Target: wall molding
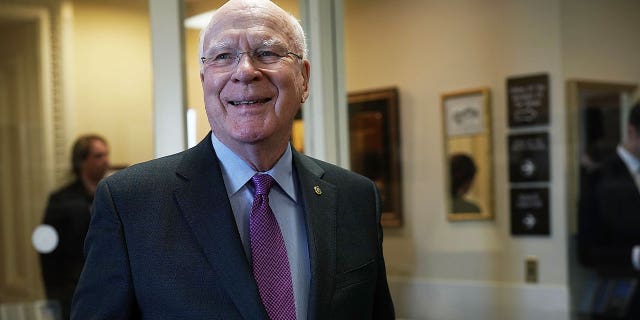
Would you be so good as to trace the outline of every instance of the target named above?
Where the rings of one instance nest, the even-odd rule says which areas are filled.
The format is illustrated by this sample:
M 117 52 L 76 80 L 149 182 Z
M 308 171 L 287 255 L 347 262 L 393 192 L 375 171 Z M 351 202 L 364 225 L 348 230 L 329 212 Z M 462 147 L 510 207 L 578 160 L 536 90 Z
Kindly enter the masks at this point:
M 396 311 L 396 317 L 403 319 L 456 320 L 460 319 L 489 320 L 513 319 L 524 320 L 535 320 L 544 319 L 569 320 L 569 287 L 560 285 L 507 283 L 494 282 L 436 279 L 425 279 L 393 276 L 389 276 L 388 280 Z

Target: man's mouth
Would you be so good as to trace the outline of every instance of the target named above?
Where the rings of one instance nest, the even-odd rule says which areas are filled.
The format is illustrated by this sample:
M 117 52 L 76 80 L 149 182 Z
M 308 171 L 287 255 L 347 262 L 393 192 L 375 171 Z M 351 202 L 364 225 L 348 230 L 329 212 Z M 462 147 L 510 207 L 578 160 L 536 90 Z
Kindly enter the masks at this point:
M 247 105 L 258 104 L 270 102 L 271 98 L 263 98 L 265 99 L 247 100 L 243 100 L 229 101 L 229 104 L 234 105 L 232 106 Z

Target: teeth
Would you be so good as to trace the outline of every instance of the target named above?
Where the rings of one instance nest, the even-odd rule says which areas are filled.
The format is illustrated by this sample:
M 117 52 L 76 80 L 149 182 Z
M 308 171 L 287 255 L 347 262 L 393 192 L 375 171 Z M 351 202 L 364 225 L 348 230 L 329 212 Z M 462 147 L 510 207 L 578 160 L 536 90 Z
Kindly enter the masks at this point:
M 252 104 L 265 102 L 269 100 L 268 99 L 264 99 L 262 100 L 256 100 L 238 101 L 231 101 L 229 102 L 230 104 L 235 106 L 240 105 L 248 105 Z

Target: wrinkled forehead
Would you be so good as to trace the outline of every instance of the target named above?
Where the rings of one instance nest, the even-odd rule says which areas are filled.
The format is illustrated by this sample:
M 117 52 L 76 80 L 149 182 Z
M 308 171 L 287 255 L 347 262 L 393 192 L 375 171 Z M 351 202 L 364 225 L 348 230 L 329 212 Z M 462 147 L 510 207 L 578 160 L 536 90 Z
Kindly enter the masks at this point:
M 261 30 L 257 29 L 253 30 L 249 29 L 244 29 L 240 30 L 234 29 L 228 29 L 216 34 L 214 34 L 205 41 L 204 46 L 204 53 L 221 49 L 236 49 L 245 50 L 269 47 L 278 48 L 290 48 L 289 41 L 283 37 L 268 30 Z
M 203 43 L 203 48 L 206 53 L 216 48 L 227 48 L 231 47 L 236 48 L 243 45 L 247 45 L 252 49 L 264 46 L 276 46 L 291 47 L 295 44 L 294 37 L 294 32 L 286 17 L 281 14 L 276 13 L 265 10 L 231 10 L 214 16 Z

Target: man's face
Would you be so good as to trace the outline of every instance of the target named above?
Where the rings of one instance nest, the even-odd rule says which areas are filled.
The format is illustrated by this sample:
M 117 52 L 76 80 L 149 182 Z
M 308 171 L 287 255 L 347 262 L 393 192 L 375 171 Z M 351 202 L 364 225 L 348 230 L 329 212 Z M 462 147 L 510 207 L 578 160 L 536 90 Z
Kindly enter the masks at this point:
M 301 61 L 292 55 L 287 55 L 280 60 L 278 69 L 260 68 L 255 66 L 252 58 L 246 53 L 240 56 L 239 62 L 227 70 L 222 71 L 215 67 L 204 65 L 201 74 L 206 111 L 213 133 L 224 143 L 232 149 L 246 145 L 264 142 L 280 144 L 289 140 L 293 119 L 308 94 L 309 63 L 305 60 Z M 211 28 L 204 40 L 203 55 L 208 58 L 216 57 L 222 52 L 253 52 L 266 46 L 272 46 L 301 55 L 294 47 L 292 38 L 286 33 L 290 28 L 282 17 L 264 8 L 260 10 L 228 10 L 228 14 L 222 15 Z
M 109 159 L 109 153 L 108 146 L 103 142 L 99 140 L 92 140 L 91 143 L 89 152 L 86 159 L 82 162 L 82 173 L 93 181 L 97 181 L 103 178 L 110 166 Z

